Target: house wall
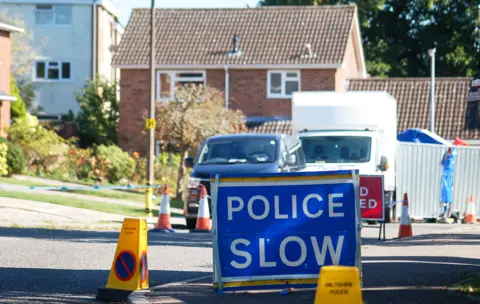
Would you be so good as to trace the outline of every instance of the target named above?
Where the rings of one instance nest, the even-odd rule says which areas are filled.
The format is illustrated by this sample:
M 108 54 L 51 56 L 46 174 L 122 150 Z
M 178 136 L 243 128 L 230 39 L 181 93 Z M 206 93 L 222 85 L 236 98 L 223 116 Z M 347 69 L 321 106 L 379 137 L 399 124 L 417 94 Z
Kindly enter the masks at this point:
M 10 34 L 4 31 L 0 31 L 0 91 L 5 91 L 3 92 L 9 93 L 10 89 L 10 78 L 11 56 L 11 51 Z
M 120 79 L 120 109 L 119 144 L 124 150 L 140 152 L 143 156 L 147 149 L 147 138 L 142 132 L 145 123 L 141 117 L 144 110 L 148 109 L 149 93 L 149 70 L 122 69 Z M 230 95 L 229 108 L 241 110 L 247 117 L 262 116 L 291 116 L 291 99 L 267 99 L 267 70 L 229 70 Z M 335 90 L 336 70 L 315 70 L 302 70 L 300 78 L 302 91 L 327 90 Z M 225 91 L 225 72 L 222 68 L 213 70 L 206 70 L 206 85 L 219 89 L 223 94 Z
M 13 18 L 18 17 L 22 18 L 25 24 L 25 31 L 32 34 L 34 38 L 34 44 L 37 48 L 37 60 L 50 60 L 67 61 L 71 62 L 71 80 L 59 81 L 34 81 L 34 85 L 37 95 L 37 103 L 43 107 L 47 113 L 52 114 L 68 113 L 70 109 L 76 113 L 79 109 L 78 105 L 75 99 L 74 92 L 80 90 L 85 83 L 86 78 L 92 75 L 92 5 L 72 5 L 72 25 L 35 25 L 35 18 L 36 4 L 2 4 L 7 10 L 9 16 Z M 32 66 L 32 80 L 34 69 Z
M 150 85 L 149 76 L 149 70 L 121 70 L 120 77 L 120 96 L 119 111 L 120 119 L 118 133 L 118 143 L 121 148 L 126 151 L 137 152 L 144 156 L 148 150 L 148 142 L 146 134 L 142 132 L 145 126 L 145 122 L 142 118 L 142 113 L 149 107 L 149 89 Z
M 0 31 L 0 90 L 8 94 L 10 93 L 10 76 L 11 54 L 11 45 L 9 36 L 9 32 Z M 0 100 L 0 136 L 6 136 L 4 129 L 4 127 L 9 125 L 10 121 L 10 101 L 4 101 Z
M 42 106 L 48 114 L 66 114 L 70 110 L 77 114 L 80 109 L 75 99 L 75 92 L 80 90 L 85 85 L 86 79 L 92 77 L 93 45 L 93 10 L 92 1 L 77 2 L 72 7 L 72 25 L 35 25 L 35 18 L 36 5 L 33 0 L 29 3 L 16 4 L 8 3 L 2 3 L 2 11 L 5 7 L 7 15 L 13 19 L 20 18 L 25 22 L 25 31 L 33 36 L 37 54 L 37 60 L 67 61 L 71 62 L 71 80 L 53 81 L 38 81 L 34 79 L 34 67 L 32 67 L 31 74 L 36 92 L 36 100 L 38 105 Z M 97 30 L 97 72 L 110 80 L 119 79 L 119 69 L 112 69 L 111 64 L 113 53 L 109 50 L 109 46 L 120 40 L 121 35 L 117 30 L 115 18 L 111 7 L 107 10 L 101 6 L 97 6 L 98 25 Z M 114 33 L 111 35 L 111 24 L 113 24 Z
M 97 14 L 98 18 L 97 22 L 98 26 L 97 28 L 98 46 L 98 58 L 97 56 L 98 64 L 98 73 L 106 78 L 110 81 L 117 80 L 117 69 L 112 68 L 111 64 L 113 56 L 113 52 L 109 49 L 111 45 L 115 45 L 117 40 L 119 42 L 120 35 L 117 31 L 115 17 L 108 11 L 99 5 L 97 8 Z
M 347 43 L 347 47 L 345 53 L 345 57 L 343 67 L 340 69 L 338 69 L 335 75 L 335 90 L 338 92 L 344 91 L 346 87 L 345 84 L 347 79 L 363 78 L 362 71 L 360 64 L 361 57 L 357 56 L 358 50 L 355 49 L 355 44 L 354 40 L 356 29 L 354 24 L 352 31 Z

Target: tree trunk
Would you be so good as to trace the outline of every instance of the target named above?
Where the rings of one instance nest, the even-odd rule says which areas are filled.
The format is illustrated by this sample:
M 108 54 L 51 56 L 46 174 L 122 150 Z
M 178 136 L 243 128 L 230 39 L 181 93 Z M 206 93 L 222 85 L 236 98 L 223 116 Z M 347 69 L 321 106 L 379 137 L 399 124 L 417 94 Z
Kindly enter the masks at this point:
M 185 158 L 188 157 L 188 151 L 184 150 L 182 150 L 181 153 L 181 162 L 178 170 L 178 174 L 176 192 L 176 197 L 177 199 L 181 199 L 181 197 L 183 190 L 183 181 L 185 173 L 186 170 L 184 162 Z

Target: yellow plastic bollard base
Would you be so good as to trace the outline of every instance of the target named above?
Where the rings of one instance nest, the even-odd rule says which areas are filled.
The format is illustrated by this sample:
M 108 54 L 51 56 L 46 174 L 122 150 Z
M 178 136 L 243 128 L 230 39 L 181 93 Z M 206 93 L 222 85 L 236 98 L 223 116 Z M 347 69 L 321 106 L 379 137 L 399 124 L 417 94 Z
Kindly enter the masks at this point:
M 148 260 L 148 246 L 146 221 L 142 219 L 125 218 L 122 227 L 118 241 L 114 258 L 106 287 L 97 289 L 96 299 L 104 301 L 126 301 L 128 297 L 133 291 L 145 289 L 149 289 Z
M 357 267 L 337 266 L 324 266 L 321 268 L 314 304 L 328 303 L 343 304 L 363 304 L 363 300 L 361 288 L 359 271 Z
M 96 300 L 102 301 L 119 302 L 125 302 L 128 300 L 128 296 L 134 291 L 121 290 L 117 289 L 105 288 L 98 288 L 96 296 Z

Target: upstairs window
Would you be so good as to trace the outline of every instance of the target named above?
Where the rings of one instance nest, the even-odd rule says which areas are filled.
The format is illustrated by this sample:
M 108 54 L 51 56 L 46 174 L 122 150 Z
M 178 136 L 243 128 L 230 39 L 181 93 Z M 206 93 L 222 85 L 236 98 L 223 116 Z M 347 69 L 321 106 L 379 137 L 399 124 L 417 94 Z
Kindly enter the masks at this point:
M 173 98 L 175 90 L 179 87 L 189 83 L 199 85 L 205 85 L 205 71 L 158 71 L 157 74 L 157 92 L 156 101 L 167 101 Z
M 63 61 L 37 61 L 35 64 L 35 81 L 63 81 L 71 79 L 71 63 Z
M 35 21 L 36 25 L 72 25 L 72 7 L 69 5 L 42 5 L 36 5 L 35 17 Z
M 300 71 L 269 71 L 267 79 L 267 98 L 291 98 L 293 93 L 293 92 L 300 91 Z

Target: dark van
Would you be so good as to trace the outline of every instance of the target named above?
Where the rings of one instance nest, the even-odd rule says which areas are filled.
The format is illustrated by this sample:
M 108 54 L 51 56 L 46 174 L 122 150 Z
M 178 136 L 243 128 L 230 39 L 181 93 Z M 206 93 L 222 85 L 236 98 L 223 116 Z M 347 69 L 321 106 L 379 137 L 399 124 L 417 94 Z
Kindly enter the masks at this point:
M 235 135 L 226 135 L 209 137 L 202 145 L 195 159 L 189 158 L 185 159 L 185 165 L 193 170 L 189 178 L 186 192 L 184 196 L 184 210 L 188 229 L 195 229 L 200 195 L 200 184 L 206 187 L 208 195 L 210 195 L 210 183 L 209 179 L 212 174 L 231 173 L 267 173 L 299 171 L 306 167 L 305 157 L 299 140 L 291 136 L 278 134 L 237 134 Z

